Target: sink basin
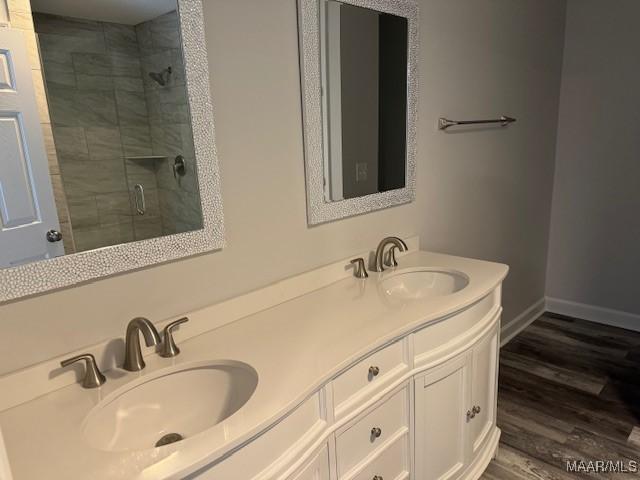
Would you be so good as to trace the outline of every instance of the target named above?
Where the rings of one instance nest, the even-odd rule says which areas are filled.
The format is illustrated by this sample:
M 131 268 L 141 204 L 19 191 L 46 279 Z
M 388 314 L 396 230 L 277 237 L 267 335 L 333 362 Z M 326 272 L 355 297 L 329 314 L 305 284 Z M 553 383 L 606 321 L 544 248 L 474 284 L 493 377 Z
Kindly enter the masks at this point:
M 247 364 L 234 361 L 217 361 L 213 363 L 204 363 L 185 365 L 176 370 L 161 372 L 132 385 L 128 385 L 110 394 L 91 411 L 83 425 L 84 436 L 91 446 L 100 450 L 113 451 L 141 450 L 169 444 L 194 435 L 221 422 L 235 413 L 251 398 L 258 384 L 258 373 Z
M 412 269 L 410 270 L 402 270 L 392 273 L 381 281 L 382 290 L 388 296 L 405 300 L 413 300 L 437 297 L 451 294 L 461 290 L 467 286 L 469 282 L 468 277 L 460 272 L 448 270 L 424 269 Z

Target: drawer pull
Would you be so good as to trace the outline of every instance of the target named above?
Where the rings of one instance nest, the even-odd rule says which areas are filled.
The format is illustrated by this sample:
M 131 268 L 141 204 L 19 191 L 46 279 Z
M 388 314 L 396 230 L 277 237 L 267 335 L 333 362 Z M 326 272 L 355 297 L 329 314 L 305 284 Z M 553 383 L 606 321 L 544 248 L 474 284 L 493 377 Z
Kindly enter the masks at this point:
M 467 423 L 468 422 L 473 419 L 476 415 L 475 411 L 475 407 L 472 412 L 472 410 L 468 410 L 466 414 L 467 419 Z
M 375 366 L 370 366 L 368 371 L 370 380 L 379 375 L 380 371 L 379 367 Z
M 372 480 L 384 480 L 382 476 L 376 475 L 375 475 Z
M 380 428 L 379 427 L 375 427 L 371 429 L 371 441 L 373 441 L 378 438 L 382 435 L 382 432 Z
M 474 406 L 473 409 L 473 413 L 478 414 L 481 412 L 481 407 L 479 406 Z

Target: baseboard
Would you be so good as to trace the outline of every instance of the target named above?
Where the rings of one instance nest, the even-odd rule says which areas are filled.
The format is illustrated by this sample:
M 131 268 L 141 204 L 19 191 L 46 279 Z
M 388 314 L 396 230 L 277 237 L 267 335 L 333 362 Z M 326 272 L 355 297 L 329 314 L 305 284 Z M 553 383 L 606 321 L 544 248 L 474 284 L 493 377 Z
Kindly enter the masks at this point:
M 545 312 L 545 298 L 541 298 L 510 322 L 502 325 L 501 332 L 501 346 L 505 345 L 540 316 Z
M 602 324 L 640 332 L 640 315 L 622 311 L 569 301 L 551 297 L 546 297 L 546 310 L 553 313 L 586 320 Z

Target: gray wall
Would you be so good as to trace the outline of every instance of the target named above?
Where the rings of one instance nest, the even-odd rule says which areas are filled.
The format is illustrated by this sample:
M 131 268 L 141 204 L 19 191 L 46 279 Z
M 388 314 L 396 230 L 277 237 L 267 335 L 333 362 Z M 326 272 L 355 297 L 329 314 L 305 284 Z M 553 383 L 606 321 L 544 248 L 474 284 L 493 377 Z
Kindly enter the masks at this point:
M 421 234 L 423 248 L 508 262 L 513 266 L 505 287 L 505 320 L 511 319 L 543 296 L 562 41 L 564 3 L 552 0 L 420 0 L 421 33 L 417 200 L 413 203 L 308 229 L 306 219 L 296 6 L 293 0 L 239 0 L 232 2 L 205 2 L 206 28 L 215 110 L 228 246 L 224 250 L 5 305 L 0 308 L 0 349 L 3 353 L 0 374 L 111 337 L 122 336 L 129 318 L 143 314 L 157 321 L 245 292 L 373 247 L 384 236 Z M 459 117 L 504 113 L 519 117 L 519 122 L 508 130 L 445 134 L 435 130 L 436 118 L 443 114 Z
M 547 294 L 552 297 L 585 304 L 640 314 L 640 297 L 637 276 L 640 269 L 640 112 L 640 68 L 638 48 L 640 44 L 640 3 L 636 0 L 569 0 L 560 110 L 555 182 L 547 282 Z
M 177 12 L 173 11 L 151 20 L 135 26 L 140 51 L 146 101 L 149 117 L 151 154 L 168 156 L 167 160 L 156 162 L 157 194 L 159 213 L 157 235 L 178 233 L 202 228 L 202 220 L 192 131 L 190 122 L 178 17 Z M 185 175 L 174 177 L 172 166 L 177 155 L 183 155 L 187 166 Z M 161 72 L 170 66 L 173 72 L 167 78 L 166 85 L 162 86 L 149 77 L 148 72 Z
M 504 325 L 544 296 L 546 263 L 553 176 L 563 38 L 565 3 L 557 0 L 430 0 L 421 2 L 421 46 L 420 59 L 421 93 L 418 136 L 418 206 L 421 241 L 423 248 L 504 262 L 512 268 L 504 287 Z M 507 129 L 479 129 L 460 133 L 460 128 L 444 133 L 436 130 L 436 119 L 443 115 L 454 119 L 487 118 L 503 114 L 515 117 L 519 120 Z

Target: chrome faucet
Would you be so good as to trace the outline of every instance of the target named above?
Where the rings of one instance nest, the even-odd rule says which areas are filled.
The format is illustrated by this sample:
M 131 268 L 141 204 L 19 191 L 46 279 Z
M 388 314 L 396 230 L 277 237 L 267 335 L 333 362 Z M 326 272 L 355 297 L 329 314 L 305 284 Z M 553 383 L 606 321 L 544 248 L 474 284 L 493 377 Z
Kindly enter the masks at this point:
M 139 371 L 145 368 L 145 364 L 142 355 L 139 336 L 139 332 L 142 332 L 145 342 L 148 347 L 159 344 L 161 340 L 157 330 L 153 324 L 147 318 L 139 317 L 130 321 L 127 327 L 126 333 L 125 356 L 123 367 L 126 370 L 134 372 Z
M 380 243 L 377 248 L 375 256 L 375 260 L 374 271 L 379 272 L 384 272 L 384 254 L 386 246 L 390 244 L 396 247 L 400 252 L 404 252 L 408 250 L 406 243 L 401 239 L 397 237 L 385 237 Z

